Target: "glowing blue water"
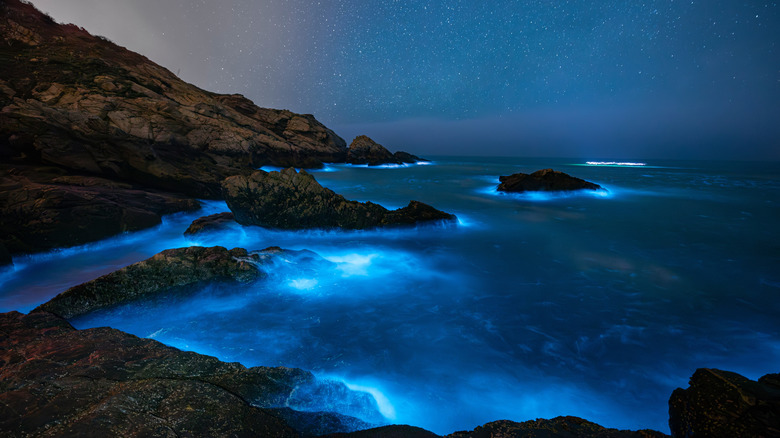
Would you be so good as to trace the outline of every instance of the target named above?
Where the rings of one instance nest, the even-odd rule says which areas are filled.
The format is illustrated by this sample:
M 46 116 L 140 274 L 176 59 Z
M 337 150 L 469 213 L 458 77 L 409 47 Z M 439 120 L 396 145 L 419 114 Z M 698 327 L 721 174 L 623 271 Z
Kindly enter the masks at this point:
M 667 400 L 673 388 L 684 385 L 696 367 L 716 367 L 735 371 L 752 378 L 780 370 L 780 247 L 780 165 L 648 161 L 646 166 L 585 166 L 585 160 L 459 159 L 438 158 L 435 165 L 391 168 L 332 166 L 314 174 L 321 183 L 350 199 L 369 200 L 397 209 L 413 198 L 459 215 L 459 225 L 362 232 L 282 232 L 235 225 L 224 231 L 186 239 L 181 233 L 194 217 L 225 210 L 224 203 L 208 203 L 203 213 L 168 217 L 162 227 L 60 252 L 16 259 L 16 270 L 1 274 L 0 310 L 28 310 L 68 287 L 168 248 L 195 244 L 260 249 L 273 245 L 294 249 L 310 249 L 326 259 L 318 262 L 277 261 L 266 280 L 243 288 L 209 287 L 185 296 L 166 297 L 95 314 L 74 322 L 79 327 L 108 325 L 172 345 L 251 365 L 284 365 L 305 368 L 373 394 L 382 413 L 392 422 L 413 424 L 441 433 L 471 428 L 491 420 L 578 415 L 610 427 L 667 429 Z M 494 191 L 499 175 L 551 167 L 600 184 L 609 191 L 535 197 L 503 194 Z

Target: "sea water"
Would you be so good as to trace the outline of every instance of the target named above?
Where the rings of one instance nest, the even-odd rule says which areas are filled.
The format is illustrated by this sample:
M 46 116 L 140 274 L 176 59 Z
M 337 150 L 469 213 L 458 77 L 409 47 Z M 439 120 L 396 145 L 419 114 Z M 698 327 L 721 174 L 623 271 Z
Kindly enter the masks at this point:
M 320 183 L 351 199 L 375 202 L 394 209 L 416 199 L 457 215 L 457 223 L 366 231 L 279 231 L 237 225 L 191 237 L 181 235 L 191 220 L 199 216 L 228 210 L 223 202 L 205 202 L 202 212 L 167 216 L 162 226 L 75 248 L 14 259 L 15 267 L 0 273 L 0 311 L 29 311 L 63 290 L 166 249 L 191 245 L 237 247 L 259 250 L 269 246 L 312 250 L 325 259 L 315 263 L 290 256 L 276 259 L 264 280 L 249 285 L 200 287 L 185 294 L 153 298 L 73 320 L 78 329 L 106 325 L 181 348 L 251 365 L 300 367 L 373 395 L 378 409 L 389 423 L 407 423 L 445 434 L 500 419 L 524 420 L 574 414 L 609 427 L 632 429 L 651 428 L 668 432 L 668 398 L 675 387 L 685 387 L 696 367 L 716 367 L 754 378 L 780 370 L 780 176 L 779 163 L 677 162 L 631 160 L 623 164 L 586 164 L 592 160 L 437 157 L 433 164 L 381 168 L 332 165 L 313 173 Z M 571 194 L 513 195 L 496 192 L 499 176 L 549 167 L 600 184 L 607 190 Z M 329 410 L 327 401 L 314 409 Z

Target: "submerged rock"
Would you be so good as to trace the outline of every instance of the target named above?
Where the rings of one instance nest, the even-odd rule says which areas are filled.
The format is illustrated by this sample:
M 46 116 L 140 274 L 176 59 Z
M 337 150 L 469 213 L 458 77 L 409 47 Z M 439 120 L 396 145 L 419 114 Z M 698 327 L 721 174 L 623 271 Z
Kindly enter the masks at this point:
M 196 234 L 200 232 L 205 231 L 222 228 L 229 223 L 235 222 L 233 213 L 229 212 L 224 212 L 198 218 L 194 220 L 189 227 L 185 230 L 184 234 L 189 235 Z
M 223 247 L 191 247 L 165 250 L 146 260 L 136 263 L 80 285 L 72 287 L 34 310 L 50 312 L 68 319 L 100 309 L 113 306 L 140 298 L 162 293 L 184 286 L 217 281 L 249 282 L 266 275 L 258 269 L 257 263 L 252 263 L 246 250 L 241 248 L 227 249 Z
M 292 167 L 278 172 L 256 171 L 248 177 L 238 176 L 227 178 L 223 183 L 223 194 L 229 208 L 233 211 L 236 221 L 244 225 L 256 225 L 273 228 L 290 229 L 322 228 L 363 229 L 388 226 L 407 225 L 431 221 L 454 220 L 455 216 L 416 201 L 411 201 L 407 207 L 392 211 L 386 209 L 380 205 L 369 202 L 350 201 L 330 190 L 321 186 L 312 176 L 303 170 L 296 172 Z
M 318 434 L 350 431 L 370 426 L 355 418 L 323 412 L 297 412 L 286 406 L 296 402 L 298 392 L 311 393 L 314 387 L 316 394 L 329 398 L 319 399 L 320 405 L 339 405 L 346 393 L 371 406 L 370 395 L 349 391 L 343 384 L 321 383 L 309 372 L 291 368 L 245 367 L 237 363 L 224 363 L 213 357 L 178 350 L 149 339 L 144 339 L 110 328 L 76 330 L 66 321 L 50 313 L 37 312 L 27 315 L 11 312 L 0 315 L 0 421 L 0 429 L 14 436 L 120 436 L 124 437 L 177 436 L 207 437 L 220 436 L 294 437 Z
M 569 175 L 563 172 L 550 169 L 543 169 L 530 174 L 520 173 L 499 177 L 500 183 L 497 189 L 498 191 L 513 192 L 540 191 L 569 191 L 586 189 L 587 190 L 603 190 L 602 186 Z
M 735 437 L 780 437 L 780 374 L 771 374 L 761 377 L 757 382 L 746 378 L 736 373 L 714 369 L 698 369 L 691 378 L 687 389 L 678 388 L 672 394 L 669 401 L 669 424 L 673 437 L 697 437 L 720 438 Z
M 425 160 L 408 153 L 400 151 L 393 154 L 383 146 L 375 142 L 367 136 L 362 135 L 355 138 L 348 149 L 346 162 L 352 164 L 366 164 L 370 166 L 374 166 L 386 164 L 395 164 L 414 163 Z

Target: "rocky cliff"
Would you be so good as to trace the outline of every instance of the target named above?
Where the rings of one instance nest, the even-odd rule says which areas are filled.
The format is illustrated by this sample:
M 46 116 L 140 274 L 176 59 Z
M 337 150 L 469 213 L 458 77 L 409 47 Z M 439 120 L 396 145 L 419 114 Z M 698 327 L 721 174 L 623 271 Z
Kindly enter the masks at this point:
M 323 161 L 344 162 L 347 153 L 346 142 L 310 115 L 258 107 L 242 96 L 213 94 L 183 81 L 169 71 L 146 58 L 73 25 L 60 25 L 31 5 L 17 0 L 0 1 L 0 174 L 5 188 L 0 209 L 1 221 L 21 224 L 0 237 L 0 252 L 20 253 L 37 251 L 103 238 L 105 233 L 75 233 L 69 240 L 50 235 L 58 226 L 35 227 L 41 214 L 51 220 L 76 215 L 84 203 L 50 200 L 50 195 L 62 199 L 87 198 L 98 192 L 96 203 L 104 206 L 117 205 L 112 217 L 123 216 L 129 218 L 119 229 L 137 229 L 156 223 L 153 215 L 192 208 L 193 203 L 159 199 L 159 192 L 175 193 L 197 198 L 219 198 L 221 182 L 227 175 L 247 174 L 260 165 L 316 167 Z M 127 188 L 151 193 L 150 209 L 140 213 L 138 206 L 128 207 L 124 201 Z M 83 226 L 109 231 L 104 225 L 93 226 L 92 215 L 86 215 Z M 35 198 L 41 204 L 33 208 L 24 204 Z M 114 200 L 106 200 L 102 193 L 114 192 Z M 145 217 L 141 220 L 129 219 L 132 215 Z M 56 204 L 52 212 L 46 205 Z M 23 179 L 17 175 L 23 169 Z

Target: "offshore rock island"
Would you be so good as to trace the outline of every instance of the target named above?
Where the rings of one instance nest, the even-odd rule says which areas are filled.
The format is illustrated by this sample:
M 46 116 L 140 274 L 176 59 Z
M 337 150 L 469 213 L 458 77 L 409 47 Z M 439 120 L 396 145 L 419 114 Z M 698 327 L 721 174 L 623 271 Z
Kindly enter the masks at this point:
M 518 173 L 507 176 L 499 176 L 500 183 L 497 188 L 498 191 L 519 193 L 533 191 L 564 191 L 587 190 L 603 190 L 602 186 L 569 175 L 563 172 L 550 169 L 543 169 L 530 174 Z
M 359 229 L 454 221 L 454 216 L 417 201 L 392 212 L 375 203 L 350 201 L 317 183 L 309 173 L 290 168 L 274 173 L 255 170 L 262 166 L 317 168 L 328 162 L 375 165 L 413 163 L 422 159 L 401 151 L 394 154 L 364 135 L 350 145 L 310 115 L 259 107 L 241 95 L 214 94 L 187 83 L 152 61 L 73 25 L 60 25 L 25 1 L 3 0 L 0 4 L 0 122 L 0 265 L 12 263 L 12 257 L 97 241 L 121 233 L 160 225 L 163 215 L 200 209 L 199 199 L 225 199 L 233 213 L 214 214 L 193 225 L 189 233 L 231 222 L 283 229 L 326 228 Z M 322 260 L 315 253 L 268 248 L 260 251 L 215 246 L 176 248 L 70 288 L 26 315 L 16 312 L 0 313 L 0 430 L 10 436 L 279 436 L 437 436 L 420 428 L 395 425 L 371 428 L 385 422 L 373 397 L 341 383 L 319 379 L 306 370 L 281 367 L 246 367 L 193 352 L 187 352 L 107 327 L 77 330 L 70 322 L 92 312 L 110 311 L 128 303 L 186 293 L 207 285 L 263 282 L 265 266 L 280 257 Z M 673 436 L 778 436 L 780 391 L 777 375 L 763 376 L 757 383 L 733 373 L 701 368 L 692 376 L 689 389 L 677 389 L 668 403 Z M 662 432 L 611 430 L 577 417 L 558 417 L 550 420 L 494 421 L 472 431 L 454 432 L 451 437 L 662 437 Z M 599 190 L 600 186 L 546 170 L 523 176 L 502 177 L 503 190 Z M 356 406 L 365 407 L 363 420 L 335 412 Z
M 383 146 L 375 142 L 367 136 L 362 135 L 355 138 L 349 147 L 346 160 L 348 164 L 374 166 L 392 164 L 410 164 L 422 161 L 428 161 L 403 151 L 392 153 Z

